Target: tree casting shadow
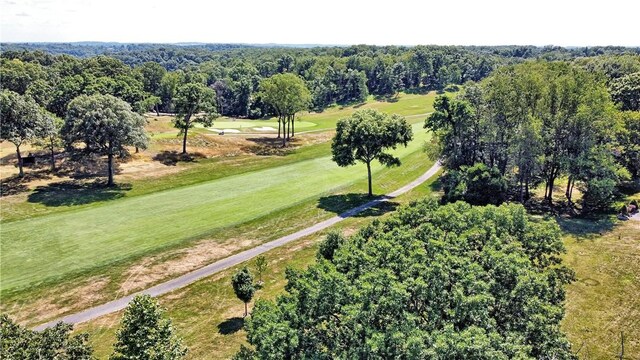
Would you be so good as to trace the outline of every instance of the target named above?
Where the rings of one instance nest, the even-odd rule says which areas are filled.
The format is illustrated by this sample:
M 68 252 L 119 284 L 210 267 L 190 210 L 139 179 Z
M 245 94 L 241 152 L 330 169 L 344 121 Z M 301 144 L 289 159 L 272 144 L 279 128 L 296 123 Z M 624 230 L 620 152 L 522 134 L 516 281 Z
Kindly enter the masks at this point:
M 176 166 L 178 162 L 193 162 L 197 159 L 204 158 L 206 157 L 202 154 L 197 152 L 193 153 L 182 154 L 181 152 L 175 151 L 171 151 L 165 150 L 153 156 L 152 160 L 158 161 L 167 166 Z
M 602 236 L 604 233 L 612 231 L 615 225 L 614 221 L 610 217 L 605 217 L 598 219 L 574 218 L 568 218 L 557 216 L 556 221 L 563 232 L 572 234 L 579 240 L 585 240 L 595 236 Z
M 28 202 L 35 203 L 40 203 L 47 206 L 70 206 L 86 204 L 94 202 L 116 199 L 125 195 L 126 191 L 131 189 L 131 184 L 119 184 L 109 187 L 102 181 L 97 181 L 89 183 L 74 181 L 66 181 L 37 187 L 28 197 Z
M 49 170 L 43 171 L 29 171 L 25 169 L 25 173 L 24 177 L 20 177 L 17 175 L 12 176 L 5 179 L 0 182 L 0 197 L 19 194 L 25 192 L 29 190 L 28 183 L 37 180 L 50 179 L 51 177 Z
M 318 201 L 318 208 L 338 214 L 340 214 L 380 197 L 369 197 L 367 194 L 355 193 L 332 195 L 321 197 Z M 369 208 L 355 215 L 355 217 L 360 217 L 379 216 L 395 210 L 400 205 L 396 202 L 387 201 L 383 202 L 380 202 Z
M 233 317 L 226 320 L 218 324 L 218 332 L 223 335 L 228 335 L 233 334 L 242 329 L 244 325 L 244 319 L 240 317 Z
M 274 137 L 247 137 L 246 140 L 251 142 L 255 145 L 248 145 L 243 147 L 241 150 L 261 156 L 285 156 L 295 151 L 298 140 L 297 138 L 291 138 L 287 143 L 287 147 L 282 148 L 282 139 Z

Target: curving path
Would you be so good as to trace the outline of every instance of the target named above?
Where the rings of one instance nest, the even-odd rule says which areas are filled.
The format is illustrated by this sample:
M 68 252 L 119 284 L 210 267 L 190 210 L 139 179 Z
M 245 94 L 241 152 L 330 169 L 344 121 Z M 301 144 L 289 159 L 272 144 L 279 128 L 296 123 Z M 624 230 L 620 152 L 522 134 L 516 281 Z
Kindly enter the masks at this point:
M 349 210 L 341 214 L 306 228 L 294 233 L 241 252 L 170 280 L 147 289 L 83 311 L 63 317 L 33 328 L 39 331 L 52 326 L 61 321 L 66 323 L 75 324 L 84 322 L 124 309 L 136 295 L 147 294 L 155 297 L 184 287 L 204 278 L 239 264 L 270 250 L 319 231 L 331 226 L 347 218 L 355 215 L 382 202 L 386 202 L 411 190 L 428 180 L 438 172 L 442 166 L 436 162 L 431 168 L 418 178 L 410 183 L 388 194 Z

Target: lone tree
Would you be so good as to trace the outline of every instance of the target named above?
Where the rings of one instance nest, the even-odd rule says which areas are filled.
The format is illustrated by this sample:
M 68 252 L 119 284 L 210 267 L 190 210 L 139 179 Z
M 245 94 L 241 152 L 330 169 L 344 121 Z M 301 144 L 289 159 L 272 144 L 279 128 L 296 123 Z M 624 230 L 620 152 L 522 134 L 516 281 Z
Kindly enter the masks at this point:
M 213 90 L 199 83 L 188 83 L 178 87 L 174 101 L 174 105 L 176 113 L 173 122 L 175 127 L 180 130 L 179 134 L 183 136 L 183 144 L 182 153 L 187 154 L 186 150 L 188 130 L 193 127 L 195 123 L 200 123 L 205 126 L 211 126 L 214 120 L 218 115 L 216 111 L 216 96 Z
M 42 136 L 44 124 L 44 111 L 30 96 L 24 96 L 9 90 L 3 90 L 0 94 L 0 142 L 9 141 L 15 145 L 20 177 L 24 177 L 23 165 L 23 161 L 20 150 L 21 145 L 32 142 Z
M 282 73 L 263 80 L 260 84 L 260 96 L 265 103 L 273 107 L 278 117 L 278 139 L 282 131 L 282 147 L 286 146 L 286 141 L 295 135 L 295 114 L 300 111 L 307 109 L 311 101 L 311 96 L 309 91 L 303 80 L 297 75 L 290 73 Z
M 108 186 L 113 185 L 114 167 L 114 157 L 124 157 L 129 154 L 127 146 L 133 146 L 145 149 L 148 143 L 148 136 L 144 128 L 145 120 L 142 116 L 132 111 L 131 106 L 124 101 L 110 95 L 81 95 L 74 99 L 69 105 L 65 122 L 62 129 L 62 135 L 67 146 L 71 148 L 77 143 L 84 143 L 83 151 L 108 156 Z
M 121 326 L 116 335 L 117 340 L 114 346 L 114 353 L 110 356 L 110 360 L 131 360 L 182 359 L 187 353 L 187 348 L 182 345 L 182 341 L 174 333 L 171 321 L 164 317 L 164 311 L 158 306 L 157 301 L 148 295 L 138 295 L 130 302 L 122 318 Z
M 337 124 L 336 134 L 332 142 L 332 159 L 340 166 L 347 166 L 354 165 L 357 160 L 364 162 L 367 166 L 368 180 L 368 195 L 372 196 L 371 162 L 376 159 L 382 164 L 388 166 L 399 166 L 401 160 L 384 151 L 388 149 L 395 149 L 398 144 L 406 146 L 413 136 L 411 127 L 404 118 L 396 114 L 390 116 L 374 109 L 357 110 L 350 118 L 340 119 Z
M 253 277 L 247 267 L 243 267 L 243 268 L 234 274 L 232 280 L 232 284 L 235 294 L 240 300 L 244 302 L 245 310 L 244 317 L 248 316 L 248 303 L 252 299 L 256 289 L 253 281 Z
M 260 285 L 261 283 L 262 285 L 263 281 L 262 275 L 266 270 L 268 265 L 268 261 L 264 255 L 259 255 L 261 256 L 256 257 L 255 262 L 256 271 L 258 275 Z

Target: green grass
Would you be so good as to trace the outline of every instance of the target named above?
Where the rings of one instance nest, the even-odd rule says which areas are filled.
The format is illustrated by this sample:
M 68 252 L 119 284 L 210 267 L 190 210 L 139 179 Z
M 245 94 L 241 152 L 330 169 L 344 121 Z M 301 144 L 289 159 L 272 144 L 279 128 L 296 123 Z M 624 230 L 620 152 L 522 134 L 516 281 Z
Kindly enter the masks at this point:
M 237 318 L 242 316 L 244 309 L 243 304 L 236 298 L 230 285 L 231 274 L 243 264 L 197 282 L 185 288 L 166 295 L 160 298 L 160 304 L 168 310 L 167 315 L 173 320 L 177 333 L 182 337 L 189 348 L 188 359 L 219 359 L 230 358 L 239 348 L 241 344 L 246 344 L 246 332 L 241 328 L 242 320 Z M 272 299 L 283 292 L 285 283 L 284 272 L 287 267 L 304 268 L 315 261 L 316 244 L 330 230 L 326 230 L 265 253 L 269 263 L 264 279 L 265 283 L 262 289 L 257 292 L 255 298 Z M 112 345 L 115 340 L 115 332 L 119 324 L 121 313 L 116 313 L 78 326 L 77 331 L 89 331 L 91 342 L 99 359 L 106 359 L 112 350 Z M 397 187 L 405 183 L 403 177 L 417 175 L 416 170 L 425 170 L 417 163 L 411 162 L 411 166 L 391 169 L 383 172 L 378 181 L 386 187 Z M 397 204 L 403 204 L 415 199 L 431 195 L 437 181 L 435 178 L 394 200 Z M 355 230 L 381 213 L 374 209 L 360 217 L 346 219 L 330 229 Z M 244 264 L 253 268 L 254 262 L 250 260 Z M 390 210 L 383 207 L 382 212 Z M 355 190 L 351 187 L 345 191 Z
M 102 205 L 4 223 L 0 230 L 2 283 L 0 287 L 3 291 L 15 291 L 47 281 L 55 281 L 68 275 L 106 266 L 110 263 L 205 236 L 215 230 L 247 222 L 267 214 L 322 195 L 366 177 L 363 165 L 346 168 L 337 167 L 328 155 L 323 157 L 298 162 L 291 164 L 222 178 L 202 183 L 109 202 Z M 401 159 L 420 150 L 427 136 L 417 123 L 414 127 L 415 139 L 407 148 L 399 148 L 395 152 Z M 380 170 L 381 166 L 374 166 L 374 174 Z
M 624 359 L 640 359 L 640 222 L 634 221 L 620 222 L 614 219 L 605 218 L 598 221 L 578 219 L 560 221 L 561 227 L 569 233 L 564 240 L 567 250 L 564 262 L 576 272 L 576 281 L 567 286 L 566 316 L 561 326 L 572 342 L 572 350 L 582 359 L 619 359 L 621 332 L 625 337 L 625 350 Z

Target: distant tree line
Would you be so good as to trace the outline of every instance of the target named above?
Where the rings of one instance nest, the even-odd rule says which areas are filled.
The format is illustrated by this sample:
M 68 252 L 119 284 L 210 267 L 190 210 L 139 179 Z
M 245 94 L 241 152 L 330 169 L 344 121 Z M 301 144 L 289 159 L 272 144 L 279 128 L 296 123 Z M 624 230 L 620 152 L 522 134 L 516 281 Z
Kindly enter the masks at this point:
M 582 191 L 581 210 L 585 212 L 607 209 L 616 198 L 618 185 L 627 180 L 638 179 L 640 126 L 637 100 L 640 96 L 640 87 L 637 83 L 640 67 L 640 56 L 580 60 L 575 63 L 538 61 L 502 67 L 481 82 L 467 84 L 458 98 L 442 96 L 437 98 L 434 105 L 436 111 L 426 120 L 425 127 L 434 132 L 438 150 L 436 155 L 441 158 L 448 171 L 443 179 L 446 200 L 453 201 L 461 199 L 476 204 L 499 203 L 509 198 L 524 202 L 531 196 L 531 190 L 539 185 L 544 185 L 544 198 L 551 204 L 557 179 L 566 178 L 565 198 L 570 209 L 575 209 L 574 188 Z
M 78 141 L 79 137 L 55 137 L 65 129 L 57 118 L 68 119 L 69 106 L 77 97 L 110 95 L 127 103 L 134 112 L 167 112 L 175 114 L 174 124 L 183 137 L 183 154 L 187 151 L 188 130 L 197 122 L 208 125 L 219 115 L 253 118 L 273 115 L 278 117 L 283 146 L 295 133 L 295 113 L 308 109 L 321 110 L 333 104 L 362 102 L 371 94 L 378 96 L 392 96 L 400 91 L 423 91 L 443 88 L 448 84 L 479 83 L 489 84 L 485 79 L 496 69 L 519 69 L 510 64 L 529 58 L 568 58 L 575 68 L 592 75 L 580 75 L 588 81 L 605 84 L 613 101 L 624 111 L 637 111 L 639 106 L 640 80 L 640 57 L 632 48 L 589 48 L 576 53 L 576 49 L 523 47 L 454 47 L 450 46 L 382 47 L 361 45 L 348 47 L 316 48 L 260 48 L 159 47 L 139 45 L 113 54 L 79 58 L 68 55 L 53 55 L 39 50 L 30 51 L 11 46 L 1 52 L 0 65 L 2 89 L 24 97 L 24 103 L 44 109 L 47 127 L 23 124 L 26 132 L 16 137 L 3 128 L 2 141 L 13 136 L 18 154 L 20 144 L 28 142 L 40 143 L 53 154 L 53 149 L 63 144 L 68 147 Z M 468 134 L 453 134 L 457 141 L 465 141 L 458 149 L 478 146 L 469 164 L 469 154 L 463 154 L 462 164 L 452 163 L 452 170 L 482 162 L 490 167 L 497 166 L 502 178 L 515 168 L 521 169 L 513 160 L 512 135 L 502 125 L 509 126 L 516 107 L 541 119 L 539 105 L 507 103 L 485 106 L 485 99 L 492 96 L 511 102 L 505 91 L 520 91 L 516 86 L 527 85 L 527 80 L 517 80 L 522 84 L 500 85 L 506 81 L 494 81 L 491 85 L 471 85 L 461 99 L 473 115 L 457 114 L 465 118 L 497 120 L 493 127 L 499 133 L 482 136 L 506 136 L 502 139 L 485 139 L 475 145 L 460 137 Z M 624 149 L 624 154 L 613 154 L 635 175 L 638 169 L 634 168 L 633 131 L 618 132 L 617 140 L 629 143 Z M 542 176 L 536 164 L 532 164 L 531 175 L 519 174 L 523 198 L 527 198 L 527 189 L 546 177 L 549 187 L 556 171 Z M 193 62 L 168 71 L 165 62 L 154 57 L 158 52 L 170 60 L 178 54 L 195 56 Z M 136 61 L 128 61 L 132 66 L 115 57 L 116 53 L 136 57 Z M 281 76 L 288 89 L 298 89 L 285 96 L 283 88 L 276 86 Z M 531 91 L 531 96 L 547 96 L 548 88 Z M 135 136 L 138 146 L 130 140 L 128 146 L 145 147 L 141 136 Z M 494 78 L 505 78 L 511 70 L 501 70 Z M 438 101 L 439 112 L 447 112 L 446 105 Z M 635 119 L 632 113 L 621 116 L 625 119 Z M 594 54 L 615 54 L 593 57 L 581 57 Z M 634 120 L 624 122 L 633 130 Z M 576 91 L 591 93 L 577 86 Z M 208 54 L 206 59 L 193 54 Z M 458 111 L 467 111 L 454 103 Z M 483 159 L 475 158 L 481 150 Z M 514 108 L 500 110 L 497 106 Z M 505 184 L 494 183 L 499 189 Z
M 218 113 L 222 115 L 255 118 L 275 114 L 275 109 L 264 103 L 258 90 L 261 80 L 279 73 L 293 73 L 303 79 L 311 94 L 310 108 L 320 110 L 335 103 L 362 102 L 369 95 L 389 96 L 403 90 L 421 90 L 440 89 L 447 85 L 481 80 L 499 66 L 521 61 L 528 58 L 569 59 L 584 56 L 629 53 L 638 53 L 639 49 L 611 47 L 580 49 L 567 49 L 556 47 L 459 47 L 449 46 L 383 47 L 362 45 L 346 47 L 270 48 L 233 45 L 205 45 L 191 46 L 83 43 L 79 44 L 3 44 L 0 66 L 3 88 L 22 94 L 29 94 L 43 107 L 60 117 L 64 117 L 67 104 L 78 95 L 110 94 L 126 101 L 137 111 L 174 112 L 178 86 L 190 83 L 199 83 L 213 89 L 216 95 Z

